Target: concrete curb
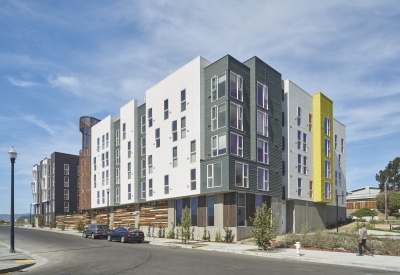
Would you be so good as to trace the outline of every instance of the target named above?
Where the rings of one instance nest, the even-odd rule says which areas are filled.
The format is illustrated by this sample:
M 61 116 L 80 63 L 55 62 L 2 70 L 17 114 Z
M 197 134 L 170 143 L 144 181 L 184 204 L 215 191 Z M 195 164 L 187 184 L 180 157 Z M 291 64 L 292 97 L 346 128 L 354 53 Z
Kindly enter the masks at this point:
M 6 268 L 4 269 L 0 269 L 0 274 L 6 274 L 6 273 L 18 271 L 23 269 L 28 268 L 36 264 L 37 263 L 28 263 L 30 264 L 19 265 L 15 267 Z

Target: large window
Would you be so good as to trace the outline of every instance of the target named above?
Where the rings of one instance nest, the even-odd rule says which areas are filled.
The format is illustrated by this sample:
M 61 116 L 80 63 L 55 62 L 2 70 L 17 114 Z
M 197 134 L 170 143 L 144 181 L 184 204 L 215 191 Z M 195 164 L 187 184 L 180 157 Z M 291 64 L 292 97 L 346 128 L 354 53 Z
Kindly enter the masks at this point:
M 100 138 L 97 138 L 97 152 L 101 151 L 100 150 Z
M 69 200 L 69 189 L 64 189 L 64 200 Z
M 301 126 L 301 111 L 302 111 L 300 106 L 298 106 L 297 109 L 297 125 L 300 126 Z
M 69 176 L 64 176 L 64 187 L 69 187 Z
M 240 76 L 232 72 L 230 72 L 230 95 L 235 98 L 241 101 L 243 101 L 243 78 Z
M 182 117 L 181 120 L 181 138 L 185 138 L 186 136 L 186 117 Z
M 182 200 L 176 200 L 176 224 L 179 224 L 181 222 L 182 214 Z
M 267 191 L 269 191 L 269 169 L 259 168 L 257 170 L 257 186 L 258 190 Z
M 211 139 L 212 149 L 212 153 L 211 151 L 213 157 L 216 156 L 221 155 L 226 153 L 226 134 L 222 134 L 218 136 L 213 136 Z
M 257 160 L 258 162 L 268 164 L 269 162 L 269 154 L 268 152 L 269 150 L 268 146 L 268 142 L 260 139 L 258 139 L 257 142 Z
M 109 146 L 109 133 L 106 133 L 106 148 L 110 147 Z
M 141 183 L 141 199 L 146 199 L 146 182 L 144 181 L 142 182 Z
M 178 165 L 178 156 L 177 147 L 173 147 L 172 150 L 172 161 L 173 167 L 177 167 Z
M 227 74 L 223 73 L 221 75 L 215 76 L 211 79 L 211 100 L 214 101 L 225 96 L 226 94 L 226 89 L 225 85 L 226 79 L 226 75 Z
M 118 168 L 116 168 L 116 184 L 120 184 L 120 169 Z
M 165 175 L 164 178 L 164 194 L 169 194 L 169 175 Z
M 143 137 L 141 139 L 141 156 L 144 156 L 146 153 L 146 139 L 147 138 Z
M 337 147 L 337 138 L 338 138 L 336 134 L 334 136 L 334 148 L 336 151 Z
M 120 153 L 119 149 L 116 149 L 116 165 L 119 165 L 120 163 Z
M 120 141 L 119 132 L 121 131 L 117 130 L 116 131 L 116 146 L 119 146 L 120 145 Z
M 128 179 L 131 179 L 131 165 L 130 161 L 127 165 L 128 175 Z
M 153 179 L 149 179 L 149 197 L 152 197 L 153 195 Z
M 132 195 L 131 193 L 132 189 L 131 191 L 131 185 L 129 182 L 128 187 L 128 200 L 131 200 Z
M 128 151 L 128 158 L 131 158 L 131 141 L 128 141 L 127 145 Z
M 257 83 L 257 105 L 266 109 L 268 109 L 268 88 L 267 86 L 262 84 L 258 82 Z
M 213 164 L 207 165 L 207 186 L 208 188 L 219 187 L 222 185 L 222 164 L 220 163 L 217 163 Z
M 243 157 L 243 137 L 240 135 L 236 135 L 238 134 L 231 133 L 230 136 L 230 153 L 238 156 Z
M 126 123 L 123 123 L 122 128 L 123 140 L 127 139 L 126 138 Z
M 207 199 L 207 226 L 214 226 L 214 196 L 208 196 Z
M 93 180 L 94 178 L 94 188 L 98 187 L 97 186 L 96 178 L 96 174 L 95 173 Z
M 308 174 L 307 171 L 308 160 L 306 156 L 303 156 L 303 174 L 306 175 Z
M 335 175 L 334 179 L 335 177 L 335 184 L 337 187 L 338 183 L 338 175 L 336 170 L 334 173 Z
M 246 226 L 246 198 L 244 193 L 238 193 L 238 226 Z
M 172 122 L 172 139 L 173 143 L 175 141 L 177 141 L 178 134 L 177 133 L 177 120 L 173 121 Z
M 260 195 L 256 195 L 255 198 L 255 209 L 259 208 L 260 207 L 261 209 L 263 202 L 263 197 Z
M 309 184 L 309 197 L 312 198 L 313 198 L 313 181 L 310 181 Z
M 102 149 L 106 148 L 105 147 L 105 137 L 106 136 L 102 135 Z
M 239 187 L 243 187 L 248 188 L 249 179 L 248 176 L 249 178 L 248 172 L 249 174 L 248 168 L 249 168 L 247 164 L 236 162 L 235 165 L 235 185 Z
M 302 196 L 302 179 L 300 178 L 298 178 L 298 187 L 297 192 L 299 197 Z
M 298 164 L 297 169 L 298 167 L 298 173 L 301 173 L 302 171 L 302 155 L 298 154 Z
M 219 105 L 216 105 L 211 108 L 211 130 L 213 131 L 215 130 L 226 126 L 226 104 L 225 102 Z
M 69 212 L 69 202 L 64 202 L 64 212 Z
M 194 140 L 190 142 L 190 154 L 191 152 L 190 161 L 192 163 L 196 162 L 196 140 Z
M 324 153 L 326 157 L 330 157 L 330 140 L 328 139 L 324 139 Z
M 100 204 L 100 191 L 97 191 L 97 204 Z
M 153 170 L 153 168 L 152 155 L 148 156 L 148 173 L 151 174 L 152 174 Z
M 105 184 L 105 173 L 106 172 L 102 171 L 102 186 L 106 185 Z
M 325 117 L 324 118 L 324 134 L 328 136 L 330 136 L 330 119 Z
M 109 170 L 106 170 L 106 185 L 110 184 L 109 183 Z
M 265 136 L 268 137 L 268 114 L 258 111 L 257 112 L 257 133 Z
M 69 164 L 64 164 L 64 175 L 69 175 Z
M 196 169 L 191 169 L 190 171 L 191 185 L 190 183 L 191 189 L 192 190 L 196 190 Z
M 116 189 L 116 203 L 120 203 L 120 191 L 119 193 L 120 189 L 118 186 Z
M 325 199 L 331 199 L 331 184 L 329 182 L 325 182 Z
M 164 120 L 168 119 L 169 115 L 169 108 L 168 99 L 167 99 L 165 100 L 164 101 Z
M 309 114 L 309 130 L 311 133 L 312 129 L 312 114 Z
M 143 115 L 141 117 L 141 134 L 144 134 L 146 129 L 146 117 L 147 116 Z
M 236 105 L 238 104 L 231 103 L 230 106 L 230 126 L 239 130 L 243 130 L 243 107 L 240 105 Z
M 297 147 L 300 151 L 301 149 L 301 143 L 302 145 L 301 137 L 301 133 L 302 135 L 301 131 L 298 130 L 297 133 L 297 141 L 298 139 L 297 143 Z
M 307 152 L 307 134 L 305 133 L 303 133 L 303 151 L 306 152 Z
M 147 160 L 143 159 L 141 161 L 141 175 L 142 179 L 144 177 L 146 177 L 146 161 Z
M 324 172 L 325 178 L 329 178 L 330 180 L 331 176 L 331 172 L 330 161 L 325 160 L 324 163 L 324 169 L 325 167 Z
M 156 148 L 160 147 L 160 128 L 156 128 L 158 129 L 155 129 L 155 136 L 156 144 Z
M 109 166 L 109 154 L 108 150 L 105 154 L 105 158 L 106 166 Z
M 149 128 L 152 127 L 153 122 L 152 115 L 152 108 L 149 108 L 148 111 L 148 124 Z
M 185 111 L 186 109 L 186 90 L 182 90 L 181 93 L 181 112 Z
M 190 212 L 191 216 L 192 226 L 197 226 L 198 207 L 198 198 L 191 198 L 190 201 Z
M 341 142 L 341 153 L 344 153 L 345 151 L 344 147 L 345 147 L 344 143 L 344 139 L 342 137 Z

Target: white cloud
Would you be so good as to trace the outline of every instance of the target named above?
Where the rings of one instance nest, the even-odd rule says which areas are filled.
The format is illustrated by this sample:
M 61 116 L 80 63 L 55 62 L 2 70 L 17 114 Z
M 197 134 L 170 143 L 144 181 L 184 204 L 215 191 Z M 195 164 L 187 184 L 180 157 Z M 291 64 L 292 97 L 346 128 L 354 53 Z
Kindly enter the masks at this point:
M 16 86 L 23 87 L 28 87 L 32 86 L 37 85 L 37 83 L 30 81 L 23 80 L 19 80 L 13 77 L 8 77 L 8 79 L 10 82 L 12 84 Z
M 36 119 L 34 115 L 24 115 L 23 118 L 28 121 L 31 122 L 41 128 L 42 128 L 48 132 L 51 136 L 55 136 L 57 133 L 57 132 L 53 130 L 50 126 L 43 121 Z
M 66 90 L 72 93 L 77 96 L 83 95 L 79 92 L 82 86 L 82 85 L 79 79 L 75 77 L 71 76 L 56 76 L 58 77 L 49 76 L 47 80 L 52 87 L 58 87 L 62 89 Z

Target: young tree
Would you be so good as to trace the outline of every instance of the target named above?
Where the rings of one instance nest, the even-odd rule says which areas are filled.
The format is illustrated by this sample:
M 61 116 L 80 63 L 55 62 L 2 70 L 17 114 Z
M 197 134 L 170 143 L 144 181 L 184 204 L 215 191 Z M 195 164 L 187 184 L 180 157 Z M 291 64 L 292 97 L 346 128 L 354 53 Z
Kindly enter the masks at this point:
M 76 224 L 74 228 L 76 230 L 80 233 L 83 232 L 84 228 L 85 230 L 85 224 L 82 218 L 77 218 L 76 220 Z
M 250 217 L 251 222 L 252 220 L 253 226 L 251 230 L 254 237 L 254 242 L 257 246 L 263 250 L 268 249 L 269 244 L 270 245 L 277 235 L 275 221 L 272 214 L 272 209 L 267 207 L 265 201 L 260 208 L 259 206 L 256 210 L 254 218 Z
M 38 226 L 41 228 L 45 227 L 44 226 L 44 215 L 39 215 L 38 220 Z
M 184 210 L 182 212 L 181 226 L 182 228 L 182 242 L 186 243 L 189 242 L 190 238 L 190 229 L 192 222 L 191 223 L 191 218 L 188 207 L 186 206 Z

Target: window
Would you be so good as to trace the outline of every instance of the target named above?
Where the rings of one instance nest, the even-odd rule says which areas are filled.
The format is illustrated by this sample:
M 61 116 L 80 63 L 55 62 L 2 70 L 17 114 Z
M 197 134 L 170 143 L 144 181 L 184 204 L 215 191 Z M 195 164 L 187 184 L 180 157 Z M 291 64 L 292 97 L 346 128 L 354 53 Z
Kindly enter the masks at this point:
M 106 148 L 105 147 L 105 135 L 102 135 L 102 149 Z
M 172 140 L 173 142 L 176 141 L 178 136 L 177 135 L 177 120 L 176 120 L 172 122 Z
M 255 198 L 255 209 L 259 208 L 260 207 L 261 209 L 263 202 L 263 197 L 260 195 L 256 195 Z
M 164 194 L 169 194 L 169 175 L 165 175 L 164 178 Z
M 69 212 L 69 202 L 64 202 L 64 212 Z
M 285 161 L 282 161 L 282 176 L 286 175 L 285 174 Z
M 219 105 L 216 105 L 211 108 L 211 130 L 213 131 L 226 126 L 226 104 L 225 102 Z
M 192 169 L 190 170 L 191 184 L 191 190 L 196 190 L 196 169 Z
M 268 109 L 268 88 L 267 86 L 262 84 L 258 82 L 257 83 L 257 105 L 263 108 Z
M 151 155 L 149 156 L 148 157 L 148 173 L 151 174 L 152 174 L 153 170 L 152 155 Z
M 338 173 L 339 179 L 339 186 L 341 186 L 341 172 Z
M 211 139 L 212 150 L 212 154 L 213 158 L 215 156 L 221 155 L 226 153 L 226 134 L 222 134 L 218 136 L 213 136 Z
M 158 129 L 155 129 L 155 134 L 156 144 L 156 148 L 160 147 L 160 128 L 156 128 Z
M 285 116 L 283 111 L 282 113 L 282 127 L 286 126 L 285 125 Z
M 64 189 L 64 200 L 69 200 L 69 189 Z
M 186 90 L 182 90 L 181 93 L 181 112 L 185 111 L 186 109 Z
M 309 184 L 309 197 L 312 198 L 313 198 L 313 181 L 310 181 Z
M 335 170 L 335 184 L 337 187 L 338 179 L 337 170 L 336 172 Z
M 106 148 L 110 147 L 109 146 L 109 133 L 106 133 Z
M 268 137 L 268 114 L 258 111 L 257 114 L 257 133 L 265 136 Z
M 307 157 L 305 156 L 303 156 L 303 174 L 306 175 L 307 175 Z
M 182 117 L 181 120 L 181 138 L 185 138 L 186 136 L 186 117 Z
M 310 133 L 312 130 L 312 114 L 309 114 L 309 126 L 308 124 L 309 128 Z
M 302 144 L 301 137 L 301 131 L 297 131 L 297 139 L 298 139 L 297 143 L 297 147 L 300 151 L 301 149 L 301 142 Z
M 64 164 L 64 175 L 69 175 L 69 164 Z
M 131 194 L 131 183 L 129 183 L 128 186 L 128 200 L 131 200 L 132 195 Z
M 249 165 L 237 162 L 236 161 L 235 168 L 235 185 L 239 187 L 243 187 L 248 188 L 248 166 Z
M 105 156 L 103 152 L 102 154 L 102 166 L 104 169 L 105 165 Z
M 325 182 L 325 199 L 331 199 L 331 184 L 329 182 Z
M 330 161 L 325 160 L 324 165 L 325 169 L 324 172 L 325 178 L 331 178 L 330 167 Z
M 96 180 L 96 175 L 95 173 L 93 180 L 94 178 L 94 187 L 95 189 L 97 185 Z
M 190 212 L 191 216 L 192 226 L 197 226 L 197 222 L 198 208 L 198 198 L 191 198 L 190 201 Z
M 123 125 L 122 129 L 123 135 L 123 140 L 127 139 L 126 138 L 126 123 L 123 123 L 122 127 Z
M 306 152 L 307 152 L 307 134 L 305 133 L 303 133 L 303 151 Z
M 285 151 L 285 138 L 286 137 L 282 136 L 282 151 Z
M 176 200 L 176 224 L 179 224 L 181 222 L 182 214 L 182 200 Z
M 120 188 L 118 186 L 116 189 L 116 203 L 120 203 L 120 191 L 119 193 Z
M 128 179 L 131 179 L 131 163 L 130 162 L 127 164 L 128 168 L 127 171 L 128 169 Z
M 100 204 L 100 191 L 97 191 L 97 204 Z
M 298 167 L 298 173 L 302 173 L 302 155 L 298 154 L 298 164 L 297 169 Z
M 153 122 L 152 115 L 152 108 L 149 108 L 148 111 L 148 122 L 149 128 L 152 127 Z
M 338 156 L 339 167 L 341 167 L 341 156 L 339 153 Z
M 149 197 L 152 197 L 153 195 L 153 180 L 151 179 L 149 179 Z
M 300 126 L 301 126 L 301 107 L 298 106 L 297 109 L 297 125 Z
M 119 168 L 116 168 L 116 184 L 120 184 L 120 172 Z
M 106 170 L 106 185 L 110 184 L 109 183 L 109 170 Z
M 245 196 L 247 196 L 243 193 L 238 193 L 238 226 L 246 226 L 246 200 Z
M 344 140 L 342 137 L 341 142 L 341 153 L 344 153 Z
M 219 187 L 222 185 L 222 164 L 220 163 L 217 163 L 213 164 L 207 165 L 207 186 L 208 188 Z
M 128 151 L 128 158 L 131 158 L 131 141 L 128 141 L 127 145 Z
M 329 119 L 325 117 L 324 118 L 324 134 L 328 136 L 330 136 L 330 119 Z
M 144 177 L 146 177 L 146 161 L 147 160 L 143 159 L 141 161 L 141 175 L 142 179 Z
M 335 133 L 334 138 L 334 145 L 336 151 L 337 149 L 337 136 Z
M 146 199 L 146 182 L 144 181 L 145 182 L 141 182 L 141 199 Z
M 243 101 L 243 81 L 242 77 L 232 72 L 230 72 L 230 95 L 235 98 L 241 101 Z
M 342 199 L 342 204 L 344 204 L 345 195 L 343 190 L 341 193 L 342 197 L 341 195 Z
M 116 165 L 119 165 L 120 163 L 120 154 L 119 149 L 116 149 Z
M 192 163 L 196 162 L 196 140 L 194 140 L 190 142 L 190 154 L 191 152 L 190 161 Z
M 145 115 L 142 115 L 141 118 L 141 134 L 144 134 L 146 129 L 146 119 Z
M 214 226 L 214 196 L 208 196 L 207 199 L 207 226 Z
M 64 187 L 69 187 L 69 177 L 68 176 L 64 176 Z
M 230 153 L 238 156 L 243 157 L 243 137 L 240 135 L 236 135 L 238 134 L 231 133 L 230 136 Z
M 101 151 L 100 150 L 100 138 L 97 138 L 97 152 Z
M 102 186 L 106 185 L 105 184 L 105 173 L 106 172 L 102 171 Z
M 105 155 L 106 157 L 106 166 L 109 166 L 109 152 L 107 151 Z
M 330 140 L 326 139 L 324 139 L 324 153 L 326 157 L 330 157 Z
M 147 138 L 143 137 L 141 139 L 141 156 L 144 156 L 146 153 L 146 139 Z
M 164 120 L 168 119 L 169 115 L 168 99 L 164 100 Z
M 230 126 L 239 130 L 243 130 L 243 121 L 242 123 L 243 117 L 243 107 L 239 105 L 232 103 L 230 105 Z
M 300 178 L 298 178 L 298 188 L 297 192 L 299 197 L 302 196 L 302 179 Z
M 226 75 L 227 74 L 223 73 L 221 75 L 215 76 L 211 79 L 211 101 L 214 101 L 220 98 L 225 96 L 226 92 L 225 81 L 226 83 Z
M 119 134 L 119 130 L 116 130 L 116 146 L 119 146 L 120 145 Z
M 178 163 L 178 158 L 177 147 L 173 147 L 172 149 L 172 153 L 173 157 L 172 159 L 173 167 L 177 167 Z
M 257 161 L 261 163 L 268 164 L 269 162 L 269 153 L 268 142 L 260 139 L 258 139 L 257 142 Z
M 269 169 L 259 168 L 257 170 L 257 186 L 258 190 L 267 191 L 269 191 Z

